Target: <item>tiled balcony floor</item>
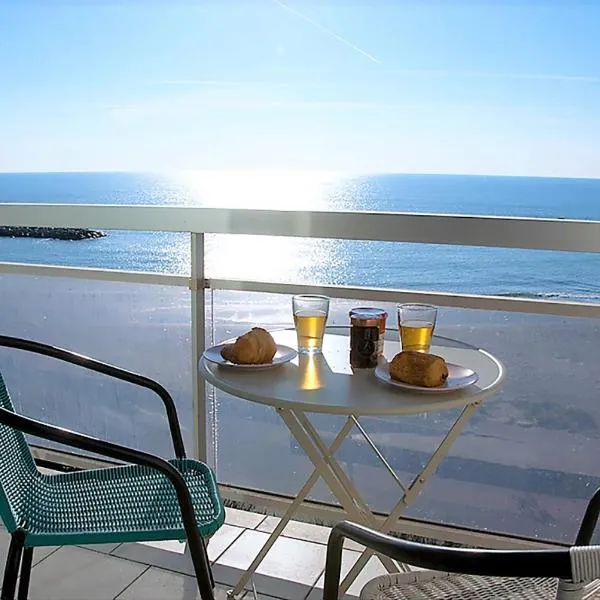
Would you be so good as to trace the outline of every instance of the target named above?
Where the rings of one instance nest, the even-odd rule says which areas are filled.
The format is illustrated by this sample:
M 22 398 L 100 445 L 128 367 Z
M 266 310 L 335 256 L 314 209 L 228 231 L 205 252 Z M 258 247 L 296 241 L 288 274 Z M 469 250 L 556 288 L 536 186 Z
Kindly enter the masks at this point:
M 192 566 L 183 544 L 176 542 L 150 543 L 35 549 L 30 591 L 30 600 L 169 600 L 190 600 L 199 598 Z M 259 598 L 273 597 L 288 600 L 316 600 L 322 596 L 323 577 L 328 529 L 320 526 L 291 522 L 253 577 Z M 239 578 L 242 569 L 246 568 L 277 523 L 277 518 L 228 508 L 226 523 L 209 542 L 208 549 L 217 586 L 216 593 L 217 600 L 224 600 L 227 592 Z M 356 597 L 367 580 L 385 572 L 378 559 L 373 558 L 350 588 L 349 595 Z M 349 544 L 345 552 L 343 567 L 348 570 L 357 559 L 360 547 Z M 3 568 L 10 539 L 7 531 L 0 531 L 0 560 Z M 252 591 L 247 591 L 243 600 L 252 600 Z

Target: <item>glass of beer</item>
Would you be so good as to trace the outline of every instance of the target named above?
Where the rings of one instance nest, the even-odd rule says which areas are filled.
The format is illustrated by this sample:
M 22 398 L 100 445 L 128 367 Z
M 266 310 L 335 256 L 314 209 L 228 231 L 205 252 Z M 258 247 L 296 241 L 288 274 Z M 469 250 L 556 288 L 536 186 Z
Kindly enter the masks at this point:
M 436 322 L 437 314 L 437 309 L 435 306 L 423 304 L 401 304 L 397 306 L 398 312 L 398 320 L 401 346 L 402 350 L 416 351 L 421 352 L 428 353 L 430 349 L 431 341 Z
M 297 295 L 292 298 L 294 321 L 298 344 L 298 352 L 303 354 L 320 353 L 322 350 L 324 332 L 329 310 L 329 298 L 325 296 L 315 295 Z

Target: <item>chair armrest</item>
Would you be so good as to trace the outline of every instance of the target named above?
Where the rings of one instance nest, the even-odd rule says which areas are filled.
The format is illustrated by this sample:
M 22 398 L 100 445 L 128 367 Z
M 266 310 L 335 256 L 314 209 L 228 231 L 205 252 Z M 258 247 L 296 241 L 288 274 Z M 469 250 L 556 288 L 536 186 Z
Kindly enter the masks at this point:
M 0 346 L 13 348 L 51 357 L 69 363 L 74 364 L 153 391 L 160 397 L 164 404 L 166 411 L 173 443 L 176 458 L 185 458 L 185 450 L 180 426 L 174 401 L 168 391 L 156 381 L 146 377 L 68 350 L 30 340 L 0 335 Z
M 570 553 L 570 549 L 526 550 L 490 550 L 451 548 L 418 543 L 396 538 L 350 522 L 340 522 L 333 528 L 328 541 L 324 587 L 324 600 L 338 600 L 342 552 L 344 539 L 349 538 L 379 553 L 401 562 L 427 569 L 477 575 L 483 575 L 503 577 L 556 577 L 570 580 L 572 571 Z
M 33 435 L 76 448 L 100 454 L 115 459 L 148 467 L 160 472 L 166 477 L 175 488 L 187 537 L 190 544 L 199 547 L 202 543 L 200 533 L 197 527 L 191 494 L 181 473 L 171 464 L 158 456 L 52 425 L 17 414 L 5 408 L 0 408 L 0 423 L 28 434 Z

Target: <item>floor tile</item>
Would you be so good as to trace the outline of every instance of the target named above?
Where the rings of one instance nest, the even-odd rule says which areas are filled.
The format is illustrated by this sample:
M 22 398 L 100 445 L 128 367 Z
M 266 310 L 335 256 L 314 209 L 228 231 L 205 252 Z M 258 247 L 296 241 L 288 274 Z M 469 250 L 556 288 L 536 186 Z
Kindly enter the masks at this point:
M 40 472 L 47 475 L 52 475 L 61 474 L 64 472 L 58 470 L 52 469 L 38 465 L 37 468 Z
M 174 541 L 154 542 L 123 544 L 111 554 L 111 555 L 169 570 L 175 571 L 194 576 L 194 571 L 190 556 L 186 551 L 186 544 Z M 245 530 L 240 528 L 227 525 L 223 525 L 219 531 L 209 540 L 208 545 L 209 561 L 214 561 L 226 551 L 231 545 Z
M 11 535 L 3 528 L 0 531 L 0 576 L 2 575 L 11 539 Z M 59 549 L 55 546 L 49 546 L 47 547 L 34 548 L 33 561 L 34 566 Z
M 138 542 L 143 545 L 160 549 L 165 551 L 172 552 L 178 554 L 184 554 L 187 547 L 187 543 L 182 541 L 174 540 L 167 540 L 163 541 Z
M 94 551 L 103 553 L 108 554 L 114 551 L 120 544 L 118 543 L 105 543 L 101 544 L 84 544 L 79 546 L 79 547 Z
M 208 543 L 208 550 L 209 560 L 212 562 L 218 559 L 244 531 L 244 528 L 235 527 L 231 525 L 225 524 L 211 537 Z
M 223 565 L 216 562 L 212 566 L 213 577 L 217 583 L 223 586 L 228 586 L 230 590 L 236 585 L 242 575 L 242 571 L 236 568 Z M 251 590 L 251 584 L 247 584 L 246 590 Z
M 349 550 L 344 550 L 342 555 L 341 578 L 343 579 L 360 555 L 360 553 Z M 318 600 L 322 594 L 324 583 L 324 568 L 314 588 L 308 596 L 307 600 Z
M 281 600 L 279 598 L 262 593 L 261 593 L 257 591 L 256 595 L 256 599 L 259 600 Z M 254 600 L 255 598 L 253 591 L 250 590 L 246 592 L 245 593 L 241 600 Z
M 267 600 L 275 598 L 282 598 L 288 600 L 304 600 L 312 588 L 308 585 L 269 576 L 259 573 L 257 573 L 252 577 L 258 597 Z M 243 572 L 239 569 L 215 563 L 213 566 L 213 574 L 215 579 L 218 583 L 231 589 L 235 587 Z M 245 591 L 241 594 L 237 596 L 238 599 L 253 600 L 252 593 L 252 581 L 245 586 Z
M 284 530 L 283 536 L 310 541 L 317 543 L 327 544 L 328 538 L 332 528 L 313 524 L 296 521 L 290 521 Z M 272 533 L 281 519 L 273 516 L 267 516 L 263 521 L 256 529 L 268 533 Z M 346 539 L 344 545 L 345 548 L 361 552 L 364 547 L 351 540 Z
M 78 547 L 62 547 L 33 568 L 30 587 L 30 600 L 82 600 L 110 600 L 120 593 L 147 569 L 146 565 L 141 565 Z
M 34 549 L 32 566 L 35 566 L 60 549 L 60 547 L 56 546 L 47 546 L 43 547 L 39 547 Z M 5 563 L 0 563 L 1 566 Z
M 256 530 L 261 531 L 267 533 L 272 533 L 277 525 L 281 520 L 279 517 L 271 516 L 266 516 L 259 526 L 256 527 Z
M 11 537 L 9 533 L 5 530 L 3 528 L 0 532 L 0 565 L 4 565 L 6 560 L 10 543 Z
M 344 548 L 355 551 L 360 552 L 362 552 L 365 548 L 364 546 L 352 540 L 346 539 L 344 543 Z
M 277 600 L 281 598 L 288 600 L 304 600 L 311 588 L 308 586 L 292 582 L 284 581 L 260 574 L 255 574 L 251 581 L 245 586 L 245 590 L 237 596 L 238 600 L 253 600 L 252 580 L 259 600 Z M 242 570 L 216 563 L 212 567 L 214 578 L 218 585 L 229 590 L 233 589 L 241 577 Z
M 193 576 L 194 570 L 189 554 L 185 553 L 172 552 L 163 548 L 139 543 L 128 543 L 126 544 L 121 544 L 111 555 L 144 564 Z
M 290 521 L 283 530 L 283 535 L 287 537 L 323 544 L 327 544 L 328 539 L 331 529 L 326 527 L 313 524 L 296 521 Z M 262 531 L 270 534 L 280 522 L 279 517 L 267 516 L 263 522 L 257 528 L 258 531 Z
M 354 596 L 359 596 L 362 589 L 366 583 L 378 576 L 385 575 L 387 571 L 381 562 L 376 556 L 372 556 L 367 563 L 361 572 L 357 577 L 348 590 L 348 594 Z
M 308 593 L 324 569 L 326 549 L 323 545 L 283 537 L 278 539 L 258 569 L 255 580 L 257 589 L 267 594 L 282 597 L 295 597 L 304 590 Z M 250 530 L 246 530 L 220 558 L 216 564 L 243 570 L 248 567 L 268 537 L 266 533 Z M 300 588 L 291 584 L 300 584 Z
M 117 600 L 200 600 L 200 595 L 195 577 L 151 567 L 121 594 L 117 598 Z M 216 600 L 226 600 L 228 587 L 216 585 L 214 591 Z
M 226 508 L 225 511 L 226 515 L 225 520 L 226 524 L 249 529 L 254 529 L 265 519 L 265 515 L 255 513 L 232 508 Z
M 356 597 L 360 597 L 360 592 L 366 583 L 374 578 L 387 573 L 387 572 L 378 558 L 374 556 L 369 559 L 363 570 L 359 574 L 346 593 L 346 598 Z M 342 558 L 342 579 L 345 577 L 362 553 L 349 550 L 344 550 Z M 321 600 L 324 583 L 324 573 L 317 582 L 314 589 L 306 600 Z

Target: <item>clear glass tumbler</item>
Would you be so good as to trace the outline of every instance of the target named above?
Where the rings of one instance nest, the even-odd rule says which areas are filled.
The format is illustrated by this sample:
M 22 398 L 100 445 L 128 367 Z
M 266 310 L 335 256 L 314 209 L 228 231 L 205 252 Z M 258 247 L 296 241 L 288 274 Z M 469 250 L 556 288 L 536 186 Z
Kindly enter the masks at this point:
M 400 339 L 402 350 L 408 350 L 428 353 L 430 349 L 431 341 L 437 318 L 437 307 L 425 304 L 401 304 L 397 306 L 398 312 L 398 322 Z
M 324 333 L 329 310 L 330 299 L 326 296 L 314 295 L 297 295 L 293 297 L 292 302 L 294 321 L 297 337 L 299 353 L 320 353 L 322 349 Z

